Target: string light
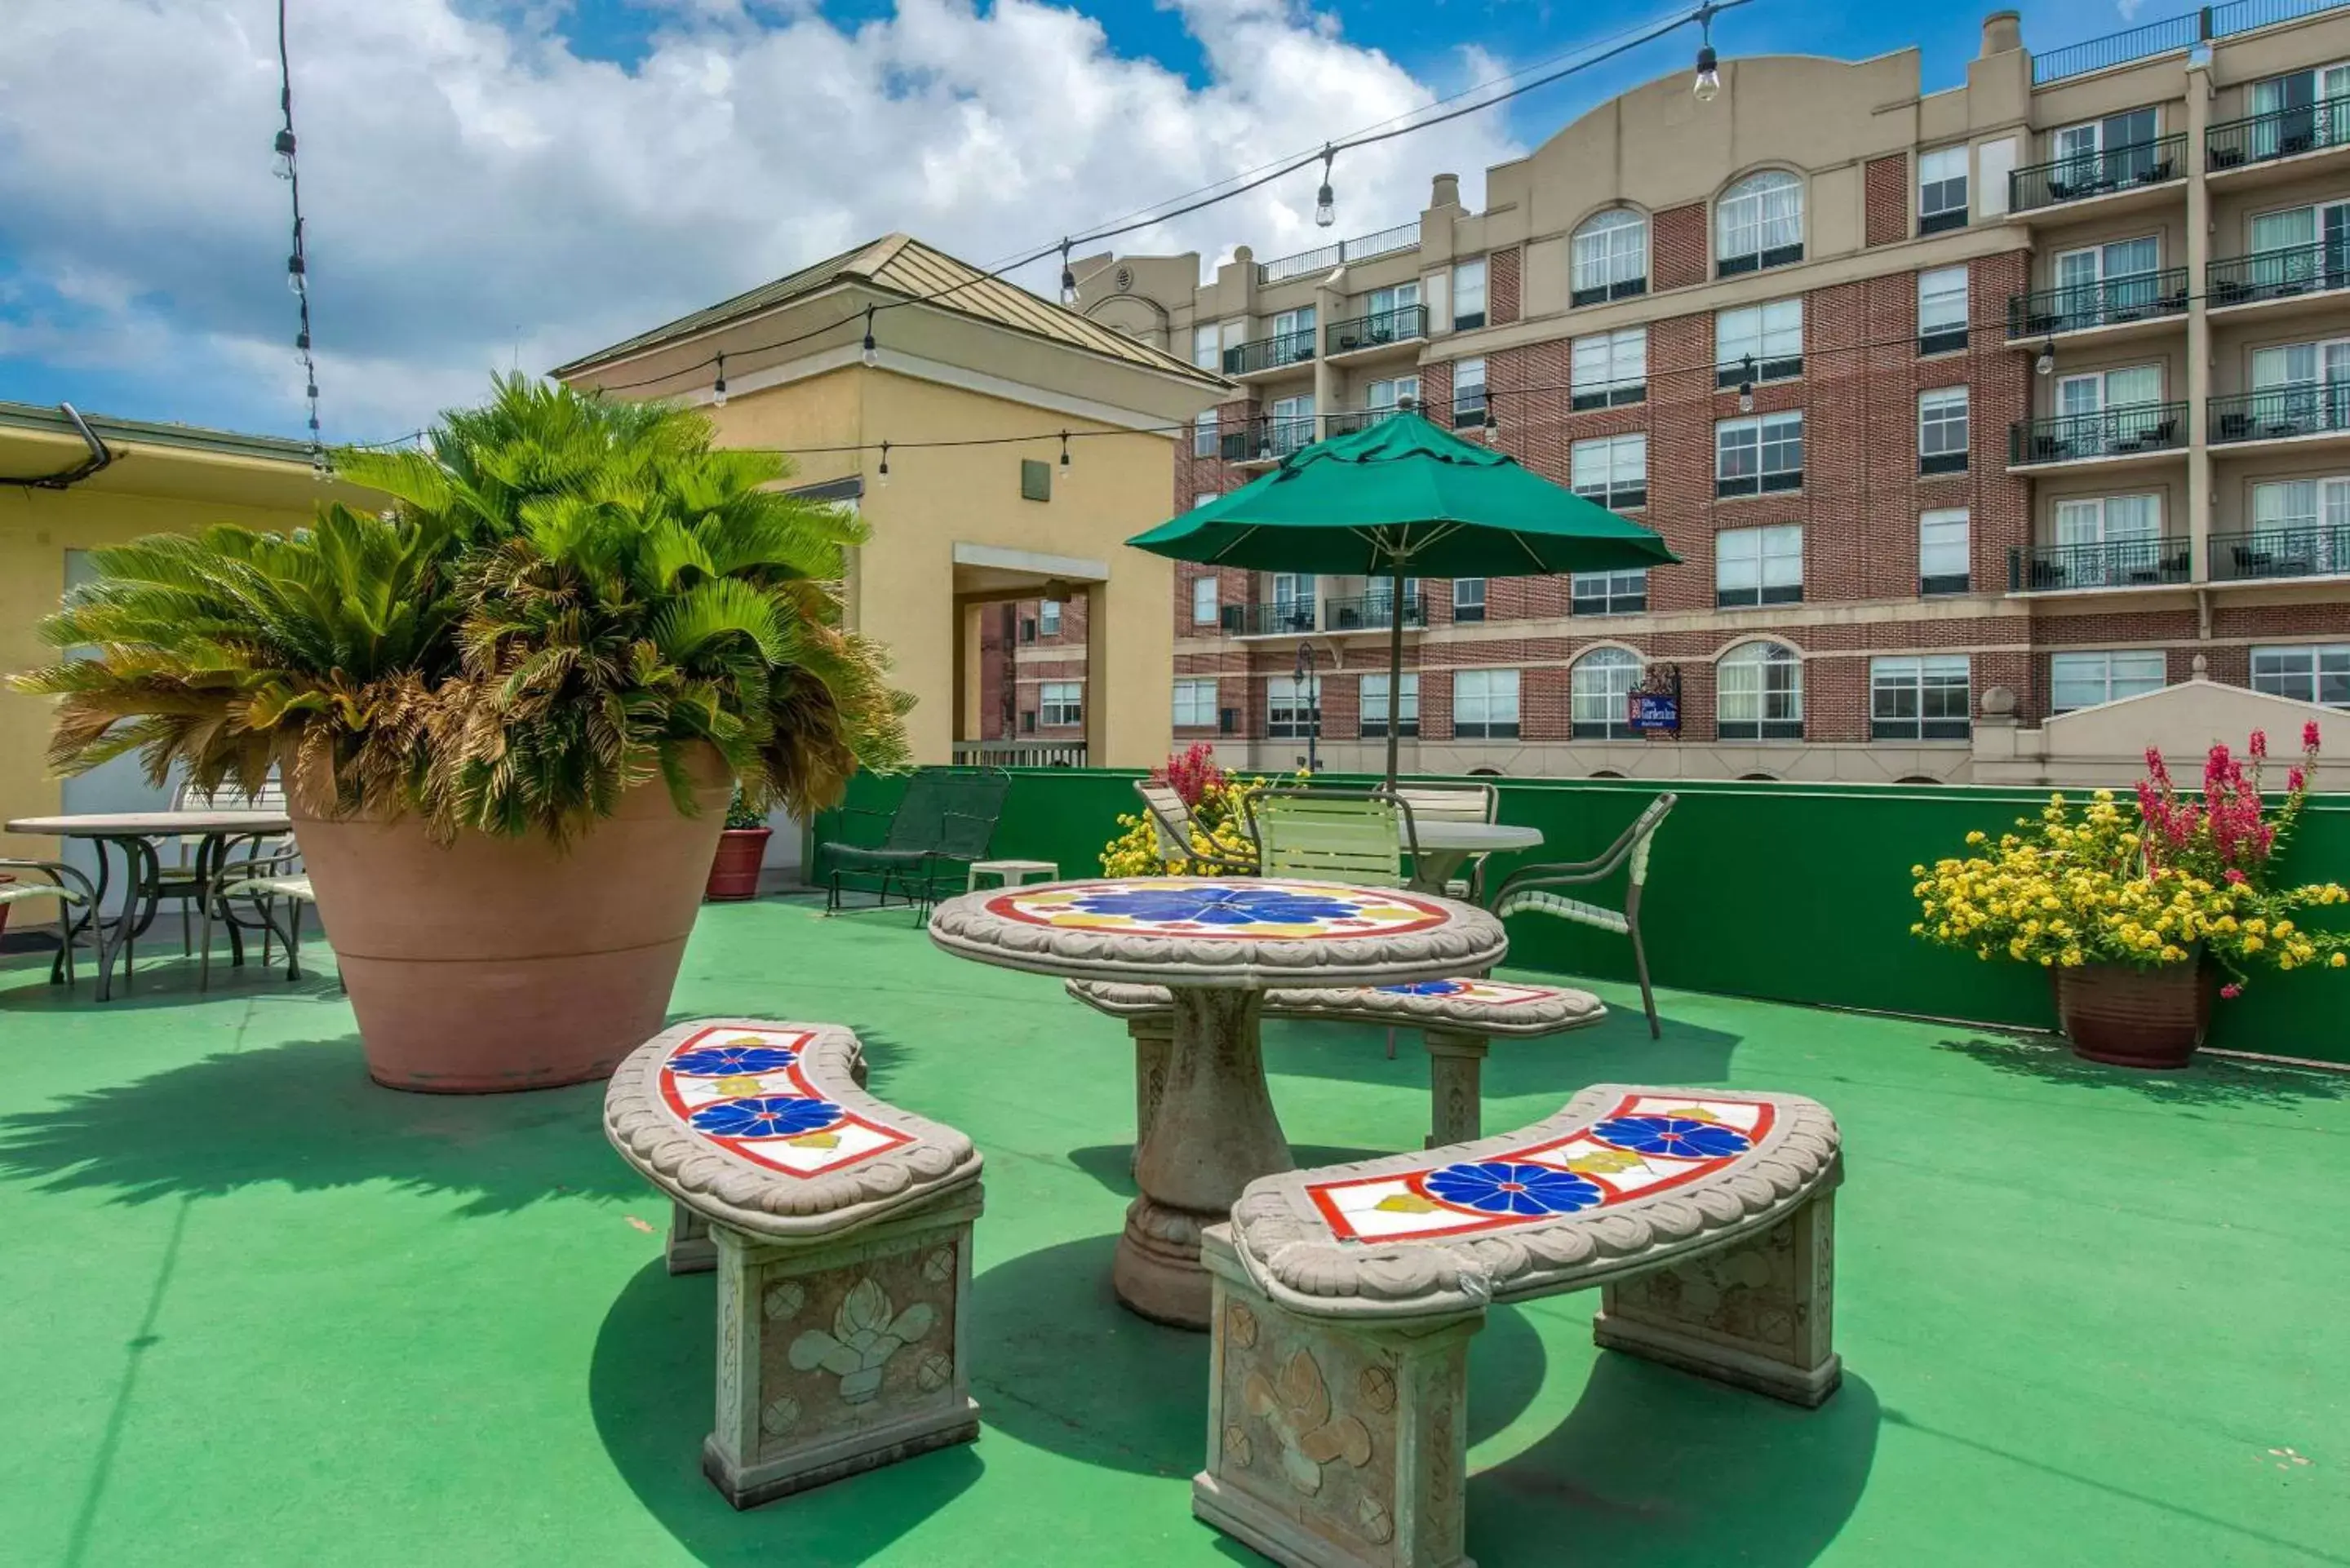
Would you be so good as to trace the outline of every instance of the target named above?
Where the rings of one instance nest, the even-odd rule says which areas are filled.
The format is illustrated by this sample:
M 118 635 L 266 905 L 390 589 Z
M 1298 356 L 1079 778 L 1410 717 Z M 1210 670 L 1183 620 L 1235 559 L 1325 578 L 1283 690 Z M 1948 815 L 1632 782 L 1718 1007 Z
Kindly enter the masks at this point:
M 879 363 L 878 348 L 874 330 L 875 306 L 868 305 L 865 311 L 865 327 L 861 349 L 861 361 L 864 367 L 869 369 L 877 368 Z
M 289 181 L 294 178 L 296 140 L 291 130 L 280 130 L 276 135 L 274 146 L 276 155 L 273 169 L 278 178 Z
M 879 460 L 878 471 L 878 483 L 879 487 L 887 487 L 889 477 L 889 452 L 892 444 L 885 440 L 879 443 Z
M 728 388 L 724 371 L 725 355 L 721 351 L 716 357 L 717 363 L 712 400 L 714 407 L 724 408 L 728 402 Z
M 1742 372 L 1739 387 L 1739 408 L 1742 412 L 1752 412 L 1754 406 L 1754 386 L 1755 362 L 1752 354 L 1742 356 Z
M 1314 221 L 1318 227 L 1329 228 L 1336 223 L 1335 195 L 1331 179 L 1331 172 L 1335 159 L 1335 146 L 1326 142 L 1323 153 L 1323 178 L 1317 194 Z
M 2037 376 L 2044 378 L 2053 374 L 2055 363 L 2053 340 L 2052 337 L 2043 342 L 2043 346 L 2034 362 L 2034 369 Z
M 332 465 L 320 437 L 319 392 L 314 356 L 305 222 L 302 214 L 293 116 L 286 0 L 278 0 L 276 21 L 280 67 L 282 126 L 273 140 L 274 171 L 287 182 L 291 214 L 291 246 L 286 265 L 287 286 L 297 301 L 298 328 L 295 343 L 303 370 L 313 474 L 322 481 L 332 477 Z
M 1060 446 L 1059 467 L 1066 472 L 1071 467 L 1071 458 L 1069 447 L 1070 432 L 1065 430 L 1060 432 Z
M 1721 87 L 1717 55 L 1711 40 L 1711 24 L 1713 15 L 1722 7 L 1708 2 L 1700 6 L 1695 16 L 1700 26 L 1700 44 L 1697 53 L 1695 79 L 1693 86 L 1694 96 L 1700 103 L 1711 103 L 1719 94 Z
M 1062 264 L 1060 285 L 1061 302 L 1065 306 L 1075 307 L 1078 303 L 1078 294 L 1076 277 L 1071 266 L 1070 256 L 1073 242 L 1065 238 L 1059 246 Z

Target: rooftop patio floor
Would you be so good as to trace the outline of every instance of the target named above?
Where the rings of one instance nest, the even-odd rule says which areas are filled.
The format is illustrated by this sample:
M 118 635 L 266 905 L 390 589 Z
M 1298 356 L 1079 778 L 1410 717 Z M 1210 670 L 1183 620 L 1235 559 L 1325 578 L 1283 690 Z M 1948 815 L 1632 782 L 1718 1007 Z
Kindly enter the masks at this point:
M 712 1277 L 670 1278 L 660 1262 L 665 1209 L 602 1141 L 598 1086 L 489 1098 L 418 1097 L 372 1087 L 333 982 L 244 971 L 199 1000 L 191 964 L 158 962 L 115 1004 L 57 994 L 24 956 L 0 973 L 0 1561 L 11 1564 L 871 1564 L 1201 1563 L 1256 1559 L 1189 1516 L 1188 1480 L 1202 1457 L 1206 1338 L 1147 1324 L 1113 1303 L 1107 1272 L 1129 1186 L 1130 1058 L 1121 1028 L 1064 1000 L 1055 981 L 979 967 L 936 953 L 902 911 L 823 920 L 806 901 L 705 909 L 674 1011 L 841 1021 L 864 1036 L 879 1095 L 968 1131 L 988 1158 L 968 1345 L 982 1439 L 738 1516 L 698 1471 L 712 1402 Z M 1823 1100 L 1844 1125 L 1848 1176 L 1839 1199 L 1838 1396 L 1809 1414 L 1592 1347 L 1590 1293 L 1495 1311 L 1472 1349 L 1469 1549 L 1482 1564 L 2350 1563 L 2350 1076 L 2218 1062 L 2164 1078 L 2082 1065 L 2045 1044 L 1963 1029 L 1665 992 L 1665 1040 L 1649 1041 L 1633 994 L 1600 987 L 1617 1011 L 1598 1031 L 1495 1051 L 1487 1067 L 1487 1127 L 1531 1121 L 1592 1081 L 1785 1089 Z M 1363 1029 L 1274 1023 L 1265 1031 L 1275 1103 L 1305 1163 L 1417 1146 L 1426 1127 L 1425 1055 Z

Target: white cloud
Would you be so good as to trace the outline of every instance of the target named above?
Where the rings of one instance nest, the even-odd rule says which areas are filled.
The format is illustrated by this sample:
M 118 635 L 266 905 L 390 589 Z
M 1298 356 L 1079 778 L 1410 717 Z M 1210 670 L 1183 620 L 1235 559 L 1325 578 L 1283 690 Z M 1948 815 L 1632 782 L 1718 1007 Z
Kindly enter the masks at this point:
M 490 367 L 548 365 L 889 230 L 905 229 L 983 265 L 1428 103 L 1434 90 L 1378 52 L 1348 42 L 1329 16 L 1276 0 L 1178 0 L 1210 66 L 1203 88 L 1150 61 L 1117 57 L 1091 16 L 1024 0 L 998 0 L 983 16 L 957 0 L 903 0 L 893 16 L 842 30 L 804 5 L 665 0 L 651 51 L 634 70 L 576 56 L 539 7 L 488 16 L 453 0 L 314 0 L 295 9 L 296 104 L 329 437 L 384 434 L 477 392 Z M 15 0 L 0 69 L 0 255 L 17 270 L 10 352 L 145 372 L 172 415 L 203 421 L 232 406 L 298 429 L 284 186 L 267 172 L 277 113 L 273 7 L 265 0 Z M 1479 116 L 1340 158 L 1340 234 L 1367 233 L 1416 214 L 1436 170 L 1458 171 L 1473 204 L 1487 164 L 1514 154 L 1497 116 Z M 1198 249 L 1211 259 L 1244 242 L 1266 257 L 1328 240 L 1311 222 L 1313 170 L 1118 244 L 1127 252 Z M 1492 62 L 1468 55 L 1461 69 L 1482 78 Z M 58 307 L 26 306 L 26 283 Z

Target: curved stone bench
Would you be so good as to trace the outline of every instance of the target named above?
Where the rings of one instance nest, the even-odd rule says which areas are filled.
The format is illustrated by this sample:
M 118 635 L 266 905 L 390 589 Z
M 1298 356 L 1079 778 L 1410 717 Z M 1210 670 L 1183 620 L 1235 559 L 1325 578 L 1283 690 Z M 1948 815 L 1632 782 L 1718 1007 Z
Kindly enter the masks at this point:
M 1457 1568 L 1463 1557 L 1467 1345 L 1492 1304 L 1601 1286 L 1596 1343 L 1810 1407 L 1836 1388 L 1841 1365 L 1832 1347 L 1833 1192 L 1841 1177 L 1838 1128 L 1824 1107 L 1800 1096 L 1601 1085 L 1579 1092 L 1560 1113 L 1514 1133 L 1440 1149 L 1263 1178 L 1251 1184 L 1227 1223 L 1207 1231 L 1202 1254 L 1216 1280 L 1208 1465 L 1194 1480 L 1194 1512 L 1279 1563 L 1319 1568 Z
M 671 1270 L 697 1241 L 709 1249 L 717 1274 L 716 1428 L 704 1445 L 703 1469 L 736 1508 L 743 1508 L 977 1436 L 977 1407 L 968 1395 L 962 1305 L 969 1284 L 971 1227 L 982 1210 L 981 1157 L 963 1134 L 886 1104 L 865 1092 L 861 1044 L 839 1025 L 721 1018 L 683 1023 L 655 1037 L 623 1061 L 607 1090 L 607 1137 L 701 1234 L 671 1234 Z
M 1596 1023 L 1607 1014 L 1604 1003 L 1589 992 L 1473 978 L 1347 989 L 1275 988 L 1265 992 L 1263 1015 L 1419 1028 L 1430 1060 L 1431 1130 L 1428 1147 L 1474 1139 L 1481 1132 L 1482 1064 L 1492 1036 L 1535 1038 Z M 1171 1002 L 1166 988 L 1149 984 L 1071 981 L 1065 986 L 1071 997 L 1127 1023 L 1136 1052 L 1137 1147 L 1154 1118 L 1172 1039 Z

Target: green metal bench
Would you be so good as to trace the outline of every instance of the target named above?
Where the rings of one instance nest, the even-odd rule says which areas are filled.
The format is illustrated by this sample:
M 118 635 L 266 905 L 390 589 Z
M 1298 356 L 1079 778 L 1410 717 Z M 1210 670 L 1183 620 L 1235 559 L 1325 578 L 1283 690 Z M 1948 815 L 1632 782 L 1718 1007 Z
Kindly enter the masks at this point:
M 819 861 L 828 866 L 827 914 L 840 910 L 843 873 L 879 876 L 878 907 L 887 905 L 893 882 L 910 903 L 924 908 L 934 902 L 941 877 L 967 878 L 970 865 L 986 857 L 1009 788 L 1010 777 L 1002 772 L 924 768 L 915 772 L 894 812 L 886 813 L 856 807 L 841 807 L 844 816 L 886 817 L 888 825 L 881 843 L 872 847 L 831 842 L 820 851 Z

